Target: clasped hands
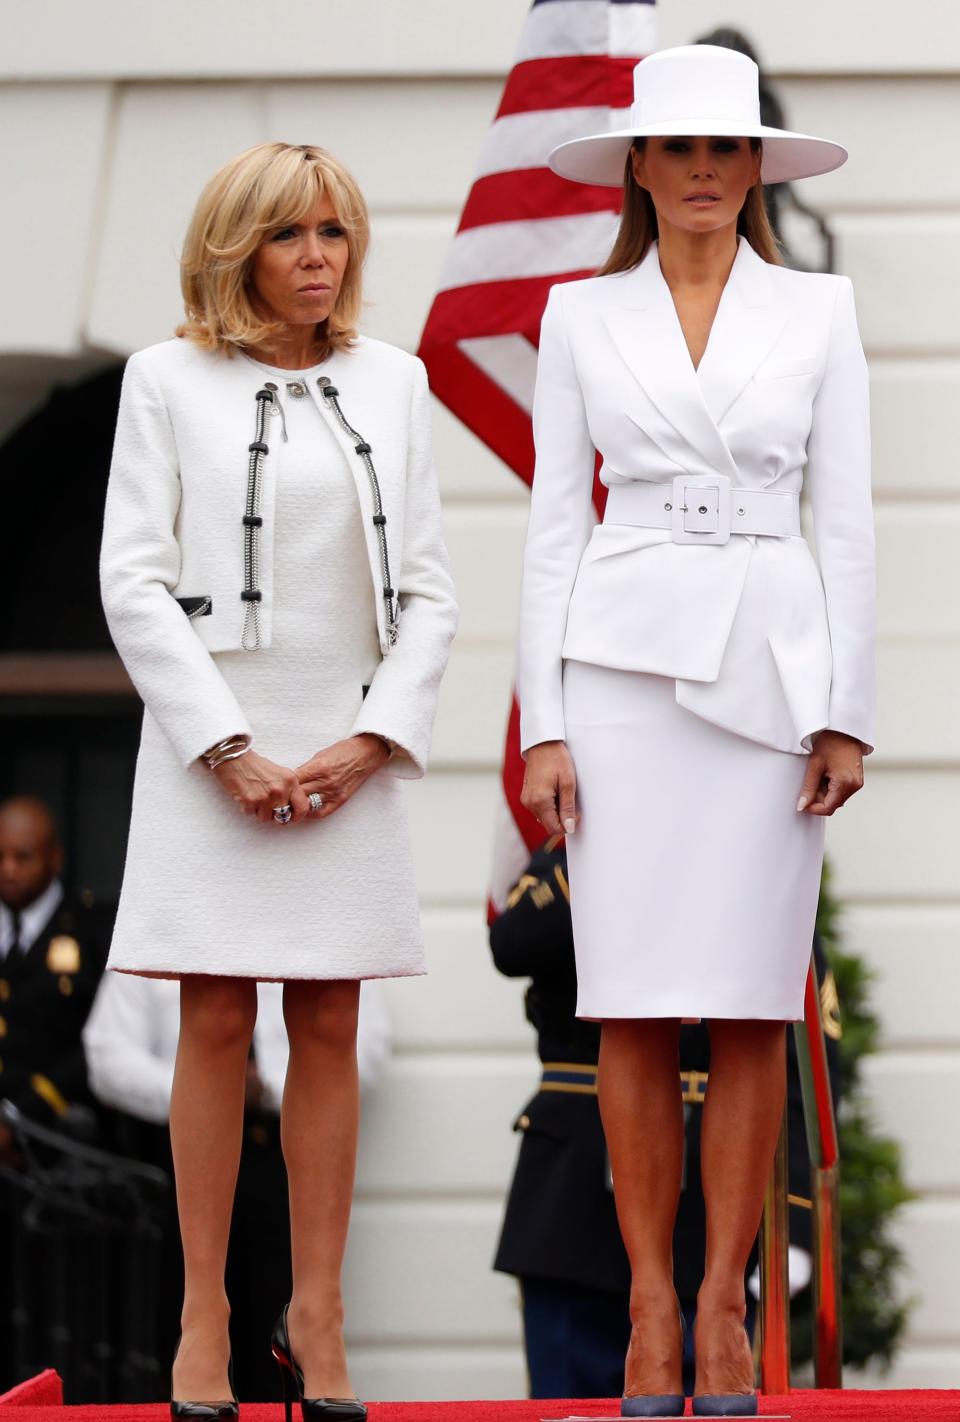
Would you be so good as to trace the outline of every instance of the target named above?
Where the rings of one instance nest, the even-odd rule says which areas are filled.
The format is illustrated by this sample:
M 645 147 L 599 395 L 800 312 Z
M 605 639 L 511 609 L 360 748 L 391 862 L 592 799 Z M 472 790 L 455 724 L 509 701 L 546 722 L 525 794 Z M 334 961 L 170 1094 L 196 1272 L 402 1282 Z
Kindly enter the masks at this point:
M 327 746 L 294 770 L 279 765 L 251 749 L 238 758 L 226 761 L 212 772 L 224 790 L 244 812 L 266 823 L 274 823 L 273 810 L 279 805 L 290 804 L 293 822 L 324 819 L 335 813 L 390 756 L 389 748 L 380 737 L 371 733 L 360 733 Z M 311 813 L 308 798 L 314 791 L 322 797 L 322 806 L 316 813 Z

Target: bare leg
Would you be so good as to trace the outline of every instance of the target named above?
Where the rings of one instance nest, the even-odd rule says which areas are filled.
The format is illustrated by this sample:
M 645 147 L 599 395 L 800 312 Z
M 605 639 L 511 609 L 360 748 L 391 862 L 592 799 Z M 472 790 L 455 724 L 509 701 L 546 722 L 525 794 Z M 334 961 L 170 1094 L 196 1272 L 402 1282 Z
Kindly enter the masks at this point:
M 291 1048 L 282 1109 L 282 1141 L 289 1182 L 291 1217 L 293 1292 L 288 1318 L 291 1349 L 304 1373 L 306 1397 L 353 1398 L 344 1350 L 341 1275 L 353 1190 L 359 1119 L 359 1092 L 356 1051 L 359 982 L 287 982 L 284 991 L 284 1011 Z
M 185 1276 L 181 1342 L 174 1366 L 173 1397 L 181 1401 L 219 1401 L 231 1397 L 227 1380 L 229 1307 L 224 1286 L 224 1271 L 241 1146 L 246 1065 L 257 1008 L 256 982 L 250 979 L 191 975 L 181 979 L 181 1025 L 171 1103 L 170 1125 Z
M 683 1110 L 679 1079 L 679 1023 L 677 1019 L 611 1020 L 603 1021 L 598 1081 L 600 1107 L 611 1161 L 618 1218 L 630 1262 L 632 1276 L 630 1310 L 633 1329 L 626 1362 L 625 1391 L 627 1395 L 683 1393 L 681 1336 L 673 1275 L 672 1240 L 682 1176 L 683 1146 Z
M 706 1272 L 698 1297 L 696 1324 L 697 1394 L 750 1392 L 754 1384 L 753 1358 L 743 1327 L 745 1312 L 744 1272 L 761 1220 L 763 1202 L 779 1131 L 785 1096 L 785 1035 L 783 1022 L 718 1020 L 710 1021 L 711 1062 L 701 1135 L 701 1170 L 707 1220 Z

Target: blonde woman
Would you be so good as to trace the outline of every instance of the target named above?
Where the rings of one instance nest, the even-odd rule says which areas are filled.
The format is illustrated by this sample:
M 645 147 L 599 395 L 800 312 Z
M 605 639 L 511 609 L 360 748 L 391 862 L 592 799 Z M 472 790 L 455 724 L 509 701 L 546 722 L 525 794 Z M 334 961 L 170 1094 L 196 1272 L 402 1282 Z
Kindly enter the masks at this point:
M 602 1021 L 598 1087 L 622 1231 L 632 1267 L 631 1322 L 623 1416 L 683 1415 L 681 1329 L 670 1248 L 682 1173 L 683 1115 L 677 1068 L 680 1020 L 708 1018 L 712 1059 L 700 1150 L 707 1217 L 706 1271 L 696 1310 L 696 1416 L 756 1413 L 751 1352 L 744 1330 L 744 1269 L 757 1229 L 785 1096 L 784 1022 L 802 1018 L 827 820 L 863 783 L 862 758 L 872 749 L 874 710 L 874 558 L 867 376 L 848 279 L 786 270 L 766 218 L 761 184 L 828 172 L 847 157 L 838 144 L 761 125 L 756 64 L 731 50 L 699 45 L 664 50 L 637 65 L 631 127 L 565 143 L 550 156 L 555 172 L 581 182 L 624 183 L 623 219 L 611 256 L 598 277 L 553 287 L 542 326 L 534 416 L 537 459 L 524 572 L 519 681 L 526 777 L 523 798 L 551 834 L 566 831 L 581 1017 Z M 804 481 L 810 493 L 820 567 L 801 535 L 798 503 Z M 594 449 L 608 493 L 603 523 L 592 526 Z
M 274 143 L 257 146 L 227 163 L 207 184 L 190 224 L 181 261 L 186 318 L 175 338 L 133 355 L 125 373 L 101 549 L 103 599 L 114 641 L 146 705 L 125 873 L 109 968 L 180 980 L 181 1029 L 170 1117 L 185 1270 L 182 1334 L 173 1370 L 172 1416 L 234 1417 L 224 1265 L 240 1146 L 244 1085 L 260 980 L 282 980 L 290 1054 L 281 1114 L 291 1202 L 293 1293 L 273 1337 L 288 1406 L 299 1395 L 304 1418 L 362 1419 L 343 1353 L 340 1273 L 350 1210 L 358 1125 L 356 1030 L 360 979 L 421 974 L 425 969 L 402 780 L 424 775 L 439 683 L 457 619 L 431 454 L 427 381 L 419 360 L 356 332 L 369 227 L 364 201 L 352 176 L 323 149 Z

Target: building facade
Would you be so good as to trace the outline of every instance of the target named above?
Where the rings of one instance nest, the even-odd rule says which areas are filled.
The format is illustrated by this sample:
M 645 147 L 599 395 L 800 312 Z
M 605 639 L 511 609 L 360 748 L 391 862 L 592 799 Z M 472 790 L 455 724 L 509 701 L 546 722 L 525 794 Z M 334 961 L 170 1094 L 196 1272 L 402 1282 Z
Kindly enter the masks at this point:
M 720 23 L 738 24 L 752 39 L 796 129 L 838 138 L 852 150 L 849 165 L 803 190 L 832 223 L 839 269 L 852 276 L 873 380 L 876 500 L 880 569 L 880 729 L 864 792 L 830 822 L 827 840 L 848 943 L 874 966 L 885 1041 L 868 1068 L 879 1123 L 903 1143 L 914 1200 L 899 1230 L 911 1269 L 905 1288 L 918 1299 L 907 1343 L 883 1386 L 960 1386 L 960 1319 L 954 1303 L 960 1243 L 960 1019 L 955 1006 L 960 986 L 960 756 L 954 738 L 960 710 L 960 593 L 953 537 L 960 532 L 960 480 L 952 425 L 960 390 L 960 288 L 953 269 L 960 236 L 960 28 L 941 4 L 811 0 L 802 12 L 753 0 L 660 0 L 660 44 L 684 43 Z M 170 334 L 179 316 L 177 248 L 201 184 L 229 155 L 267 138 L 324 144 L 351 166 L 370 201 L 373 223 L 366 331 L 414 350 L 527 7 L 527 1 L 323 4 L 323 0 L 209 0 L 138 7 L 111 0 L 38 0 L 6 12 L 0 68 L 0 134 L 8 217 L 0 229 L 0 440 L 42 407 L 55 383 L 71 384 Z M 519 481 L 441 407 L 435 408 L 436 449 L 463 622 L 442 696 L 431 776 L 409 788 L 432 976 L 389 986 L 398 1046 L 386 1083 L 367 1107 L 348 1267 L 348 1326 L 357 1389 L 367 1398 L 514 1397 L 526 1391 L 515 1286 L 489 1269 L 516 1145 L 510 1124 L 538 1078 L 518 984 L 497 979 L 486 948 L 485 905 L 502 741 L 510 692 L 526 494 Z M 21 725 L 39 707 L 54 737 L 102 698 L 131 714 L 122 673 L 106 646 L 22 646 L 14 637 L 0 642 L 0 711 Z M 45 577 L 44 524 L 22 530 Z M 56 501 L 73 465 L 40 471 Z M 88 868 L 108 890 L 120 851 Z

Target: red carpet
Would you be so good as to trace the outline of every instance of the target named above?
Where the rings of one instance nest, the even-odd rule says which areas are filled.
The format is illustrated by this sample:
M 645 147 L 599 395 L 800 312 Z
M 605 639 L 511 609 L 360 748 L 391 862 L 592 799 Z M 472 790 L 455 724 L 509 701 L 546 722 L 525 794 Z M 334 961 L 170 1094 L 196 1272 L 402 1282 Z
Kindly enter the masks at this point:
M 799 1422 L 960 1422 L 960 1391 L 850 1391 L 830 1392 L 796 1391 L 787 1398 L 769 1397 L 761 1398 L 761 1414 L 789 1413 Z M 590 1417 L 615 1416 L 619 1408 L 608 1402 L 471 1401 L 463 1402 L 370 1403 L 370 1422 L 536 1422 L 545 1417 L 565 1417 L 572 1413 Z M 0 1399 L 0 1417 L 6 1422 L 164 1422 L 170 1414 L 163 1404 L 107 1407 L 93 1406 L 62 1407 L 17 1401 L 9 1394 Z M 282 1422 L 283 1412 L 279 1404 L 244 1404 L 242 1408 L 242 1422 Z M 17 1389 L 21 1394 L 39 1379 Z M 299 1422 L 299 1408 L 294 1409 L 295 1422 Z
M 63 1388 L 61 1379 L 54 1369 L 47 1369 L 40 1374 L 28 1379 L 0 1397 L 0 1408 L 11 1406 L 59 1407 L 63 1402 Z M 22 1413 L 17 1414 L 22 1417 Z

